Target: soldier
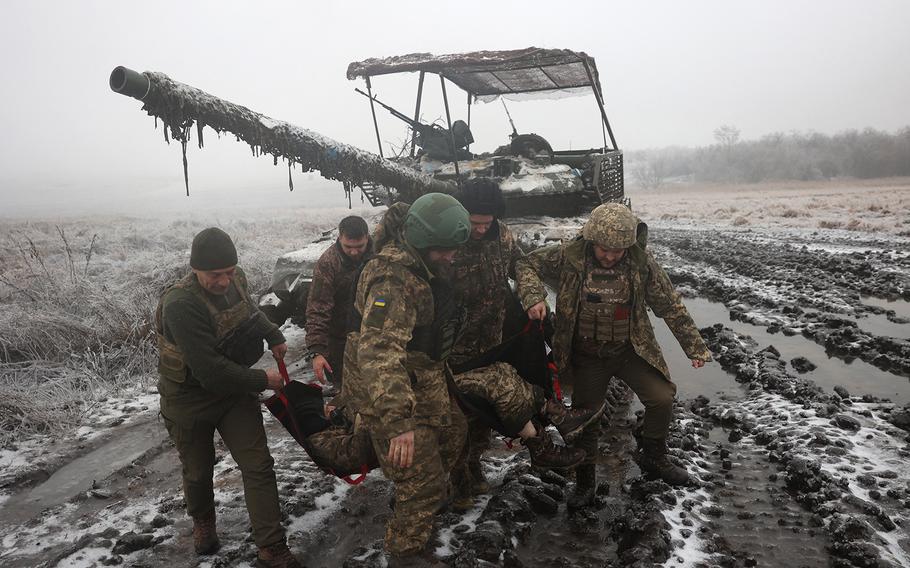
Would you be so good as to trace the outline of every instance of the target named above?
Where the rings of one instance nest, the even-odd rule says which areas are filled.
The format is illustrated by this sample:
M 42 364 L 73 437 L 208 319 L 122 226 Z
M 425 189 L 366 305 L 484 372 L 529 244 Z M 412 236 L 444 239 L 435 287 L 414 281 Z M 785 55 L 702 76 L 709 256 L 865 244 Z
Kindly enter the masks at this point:
M 542 276 L 559 281 L 554 338 L 554 355 L 560 372 L 571 371 L 574 378 L 573 404 L 593 406 L 601 404 L 611 377 L 618 376 L 634 391 L 645 408 L 640 441 L 640 467 L 647 476 L 661 479 L 673 485 L 684 485 L 688 479 L 687 471 L 667 459 L 667 440 L 676 390 L 649 321 L 648 308 L 665 321 L 696 369 L 711 357 L 692 319 L 664 271 L 646 249 L 648 228 L 625 206 L 609 202 L 594 209 L 578 238 L 563 244 L 541 249 L 528 255 L 526 262 Z M 575 490 L 569 504 L 578 509 L 592 502 L 596 485 L 595 464 L 600 424 L 595 422 L 580 435 L 577 445 L 586 451 L 586 462 L 577 469 Z
M 288 549 L 281 521 L 274 464 L 267 445 L 259 403 L 255 394 L 266 389 L 280 390 L 284 384 L 277 369 L 249 369 L 263 353 L 263 338 L 267 341 L 275 360 L 283 359 L 287 349 L 283 335 L 258 309 L 250 296 L 245 275 L 237 264 L 237 253 L 231 238 L 221 229 L 209 228 L 197 234 L 193 240 L 190 260 L 191 272 L 164 292 L 156 312 L 156 327 L 158 336 L 160 411 L 170 436 L 177 448 L 181 462 L 186 508 L 194 523 L 193 533 L 195 550 L 199 555 L 211 554 L 221 546 L 216 531 L 213 480 L 215 457 L 213 434 L 217 430 L 240 468 L 254 540 L 259 549 L 257 566 L 291 568 L 301 566 Z
M 513 301 L 508 279 L 516 281 L 518 297 L 529 318 L 539 320 L 546 316 L 546 302 L 533 297 L 543 287 L 533 270 L 516 262 L 524 256 L 508 226 L 499 219 L 504 214 L 504 202 L 499 184 L 491 178 L 473 178 L 464 182 L 459 200 L 468 212 L 471 226 L 470 239 L 460 249 L 454 263 L 454 286 L 456 301 L 466 309 L 466 321 L 462 333 L 454 347 L 451 362 L 456 365 L 476 357 L 501 343 L 507 303 Z M 502 423 L 511 424 L 529 450 L 533 464 L 545 467 L 565 468 L 577 464 L 584 454 L 554 445 L 540 426 L 531 422 L 532 417 L 547 415 L 557 426 L 564 438 L 570 438 L 580 427 L 595 419 L 596 410 L 567 409 L 557 401 L 545 401 L 542 390 L 523 381 L 511 366 L 502 363 L 454 376 L 460 391 L 474 394 L 493 403 Z M 468 415 L 468 440 L 464 466 L 455 467 L 456 489 L 460 492 L 458 505 L 463 508 L 471 503 L 467 493 L 476 495 L 490 490 L 480 463 L 481 454 L 490 446 L 490 429 L 475 416 Z
M 307 302 L 305 330 L 307 349 L 314 356 L 312 362 L 314 371 L 318 380 L 324 382 L 327 371 L 335 391 L 341 388 L 344 350 L 348 320 L 353 302 L 353 279 L 361 267 L 372 255 L 372 242 L 369 236 L 366 221 L 360 216 L 348 216 L 338 224 L 339 236 L 335 244 L 324 252 L 315 265 Z
M 447 389 L 445 361 L 460 323 L 446 276 L 457 248 L 469 238 L 470 226 L 467 212 L 453 197 L 432 192 L 419 198 L 410 206 L 399 230 L 365 266 L 359 278 L 354 300 L 355 317 L 361 320 L 349 334 L 345 352 L 345 376 L 342 395 L 352 411 L 360 414 L 370 436 L 384 475 L 395 484 L 394 510 L 387 524 L 385 547 L 395 562 L 421 553 L 429 539 L 434 513 L 445 498 L 448 473 L 463 447 L 466 426 Z

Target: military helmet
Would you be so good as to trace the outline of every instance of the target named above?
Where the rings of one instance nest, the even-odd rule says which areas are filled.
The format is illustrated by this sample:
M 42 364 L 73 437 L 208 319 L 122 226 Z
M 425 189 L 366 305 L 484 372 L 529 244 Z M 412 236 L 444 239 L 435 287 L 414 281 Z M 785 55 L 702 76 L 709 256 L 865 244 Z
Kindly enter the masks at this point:
M 583 238 L 596 244 L 606 249 L 622 249 L 630 247 L 636 243 L 638 220 L 628 207 L 618 203 L 604 203 L 593 210 L 582 231 Z
M 404 221 L 403 235 L 406 242 L 417 249 L 424 249 L 432 247 L 449 248 L 455 248 L 463 244 L 468 240 L 470 233 L 470 223 L 468 211 L 452 196 L 440 193 L 430 193 L 420 197 L 410 206 Z

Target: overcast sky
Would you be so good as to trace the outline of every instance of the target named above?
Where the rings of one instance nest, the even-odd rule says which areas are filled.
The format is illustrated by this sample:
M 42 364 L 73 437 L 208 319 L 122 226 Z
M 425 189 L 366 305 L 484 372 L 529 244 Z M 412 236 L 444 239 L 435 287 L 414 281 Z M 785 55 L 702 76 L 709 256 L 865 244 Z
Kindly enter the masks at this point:
M 712 143 L 712 131 L 721 124 L 736 125 L 746 140 L 777 131 L 816 131 L 828 134 L 847 129 L 872 127 L 892 132 L 910 123 L 910 1 L 895 0 L 588 2 L 518 1 L 403 2 L 198 2 L 184 1 L 4 2 L 0 33 L 3 85 L 0 95 L 0 217 L 68 213 L 184 210 L 261 201 L 288 207 L 341 204 L 341 189 L 297 172 L 295 193 L 287 192 L 287 167 L 274 167 L 269 158 L 253 158 L 247 146 L 209 133 L 204 150 L 188 150 L 191 198 L 184 197 L 179 143 L 168 146 L 138 102 L 109 91 L 108 76 L 115 65 L 155 71 L 271 116 L 375 152 L 376 144 L 367 101 L 352 91 L 363 84 L 346 80 L 345 71 L 351 61 L 417 52 L 450 53 L 487 49 L 566 48 L 586 52 L 597 60 L 609 118 L 621 148 L 629 150 L 675 145 L 697 146 Z M 597 109 L 591 96 L 565 100 L 509 103 L 519 131 L 541 133 L 557 147 L 601 146 Z M 491 150 L 508 139 L 509 127 L 499 102 L 473 106 L 474 151 Z M 374 80 L 377 96 L 408 113 L 413 112 L 417 74 Z M 428 84 L 423 119 L 443 118 L 436 81 Z M 385 143 L 396 144 L 406 136 L 401 123 L 382 115 L 380 124 Z M 455 118 L 465 118 L 464 94 L 450 91 Z

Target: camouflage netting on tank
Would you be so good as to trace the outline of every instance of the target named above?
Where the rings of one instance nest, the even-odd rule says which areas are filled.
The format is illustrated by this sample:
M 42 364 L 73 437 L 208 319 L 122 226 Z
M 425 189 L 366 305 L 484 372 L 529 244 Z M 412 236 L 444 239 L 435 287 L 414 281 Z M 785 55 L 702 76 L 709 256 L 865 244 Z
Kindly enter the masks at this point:
M 203 147 L 203 127 L 208 126 L 219 133 L 228 132 L 250 145 L 254 156 L 269 154 L 273 156 L 276 166 L 279 158 L 287 161 L 290 169 L 299 165 L 302 171 L 318 171 L 323 177 L 357 186 L 369 182 L 396 189 L 403 198 L 414 197 L 430 191 L 453 193 L 455 184 L 436 180 L 383 159 L 379 156 L 333 140 L 317 133 L 261 114 L 171 79 L 162 73 L 144 72 L 150 82 L 149 92 L 143 99 L 143 109 L 150 115 L 163 121 L 165 139 L 173 138 L 182 144 L 185 181 L 188 189 L 186 146 L 190 140 L 192 127 L 196 126 L 199 147 Z

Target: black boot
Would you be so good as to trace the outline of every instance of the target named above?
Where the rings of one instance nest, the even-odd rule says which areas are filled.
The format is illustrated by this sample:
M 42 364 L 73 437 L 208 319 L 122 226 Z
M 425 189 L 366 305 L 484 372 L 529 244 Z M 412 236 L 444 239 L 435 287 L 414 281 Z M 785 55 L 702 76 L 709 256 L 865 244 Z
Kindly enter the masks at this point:
M 528 448 L 532 465 L 538 467 L 560 469 L 574 466 L 583 461 L 585 453 L 583 449 L 555 445 L 550 436 L 542 427 L 538 427 L 537 436 L 522 440 L 522 444 Z
M 574 491 L 569 497 L 567 501 L 567 507 L 571 510 L 578 510 L 589 506 L 593 504 L 596 490 L 596 477 L 595 464 L 583 464 L 576 467 L 576 483 Z
M 665 439 L 657 440 L 640 438 L 641 450 L 639 464 L 643 474 L 650 479 L 661 479 L 672 486 L 682 486 L 687 484 L 689 477 L 687 470 L 672 463 L 667 456 L 668 451 Z
M 606 407 L 605 401 L 599 407 L 594 409 L 567 407 L 560 402 L 552 399 L 547 401 L 544 412 L 547 418 L 557 429 L 566 442 L 571 442 L 587 426 L 600 418 Z

